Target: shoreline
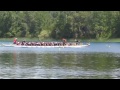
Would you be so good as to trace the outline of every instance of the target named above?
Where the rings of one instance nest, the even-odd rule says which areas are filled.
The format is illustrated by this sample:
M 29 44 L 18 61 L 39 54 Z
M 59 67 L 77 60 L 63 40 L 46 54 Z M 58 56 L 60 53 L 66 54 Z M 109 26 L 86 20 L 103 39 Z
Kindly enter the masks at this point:
M 111 39 L 103 40 L 89 39 L 78 39 L 78 41 L 83 42 L 120 42 L 120 38 L 115 38 Z M 24 41 L 22 40 L 29 41 L 61 41 L 63 40 L 51 39 L 46 39 L 40 40 L 37 38 L 18 38 L 18 41 Z M 10 41 L 10 42 L 14 40 L 14 38 L 0 38 L 0 42 Z M 68 42 L 74 42 L 74 39 L 67 39 Z

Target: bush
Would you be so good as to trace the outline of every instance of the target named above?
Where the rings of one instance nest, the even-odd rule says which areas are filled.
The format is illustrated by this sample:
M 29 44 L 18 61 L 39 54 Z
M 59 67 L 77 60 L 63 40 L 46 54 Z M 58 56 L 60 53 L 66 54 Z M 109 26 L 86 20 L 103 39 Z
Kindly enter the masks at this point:
M 49 37 L 49 32 L 46 30 L 42 30 L 38 36 L 39 38 L 39 40 L 41 40 Z

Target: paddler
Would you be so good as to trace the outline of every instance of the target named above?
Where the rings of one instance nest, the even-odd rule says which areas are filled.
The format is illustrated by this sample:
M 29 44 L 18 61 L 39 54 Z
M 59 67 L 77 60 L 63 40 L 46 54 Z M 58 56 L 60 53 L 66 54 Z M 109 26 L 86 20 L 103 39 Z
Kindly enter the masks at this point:
M 77 39 L 76 39 L 75 40 L 77 46 L 79 42 Z
M 65 46 L 67 41 L 64 37 L 62 40 L 63 42 L 63 46 Z
M 16 44 L 17 43 L 17 39 L 16 37 L 13 41 L 13 44 Z

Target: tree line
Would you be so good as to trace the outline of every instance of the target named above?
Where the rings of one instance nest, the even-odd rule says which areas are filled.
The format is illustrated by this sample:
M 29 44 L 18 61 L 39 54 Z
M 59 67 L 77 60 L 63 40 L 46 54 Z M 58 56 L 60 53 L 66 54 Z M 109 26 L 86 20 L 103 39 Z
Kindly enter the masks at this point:
M 20 37 L 33 38 L 46 39 L 50 38 L 59 39 L 64 38 L 62 37 L 69 39 L 75 38 L 89 39 L 101 39 L 116 38 L 120 38 L 120 11 L 0 11 L 0 38 L 5 38 Z

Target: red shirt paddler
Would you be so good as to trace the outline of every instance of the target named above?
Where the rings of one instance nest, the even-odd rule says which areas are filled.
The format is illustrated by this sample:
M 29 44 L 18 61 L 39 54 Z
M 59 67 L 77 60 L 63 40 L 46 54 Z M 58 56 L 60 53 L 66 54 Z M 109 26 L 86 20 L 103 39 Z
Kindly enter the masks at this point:
M 17 42 L 17 38 L 15 38 L 13 42 L 13 44 L 16 44 Z

